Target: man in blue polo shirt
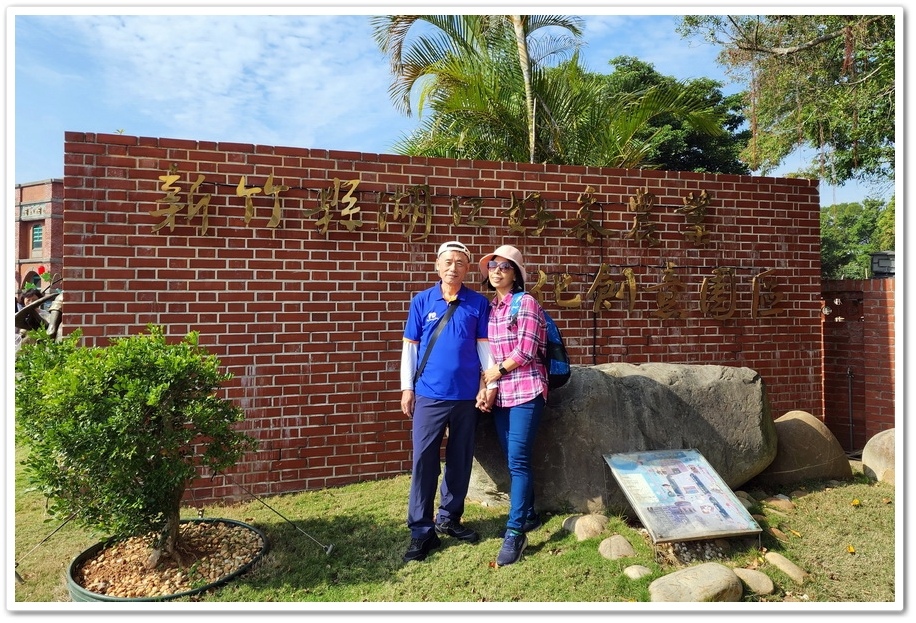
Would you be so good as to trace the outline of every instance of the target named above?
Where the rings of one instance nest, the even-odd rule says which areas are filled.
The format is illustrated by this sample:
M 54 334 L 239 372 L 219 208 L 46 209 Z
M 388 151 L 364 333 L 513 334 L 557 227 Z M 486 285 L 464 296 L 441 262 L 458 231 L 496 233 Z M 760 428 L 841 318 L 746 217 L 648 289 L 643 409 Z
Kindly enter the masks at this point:
M 463 281 L 472 264 L 470 251 L 461 243 L 453 240 L 439 246 L 435 265 L 440 281 L 434 286 L 415 295 L 412 299 L 404 332 L 401 368 L 401 410 L 408 417 L 412 417 L 413 464 L 407 518 L 412 540 L 403 557 L 405 561 L 424 560 L 430 551 L 442 544 L 437 534 L 448 535 L 471 544 L 479 539 L 478 533 L 460 523 L 471 474 L 477 416 L 476 402 L 481 395 L 488 396 L 487 405 L 495 400 L 495 388 L 487 393 L 482 380 L 482 371 L 494 365 L 487 340 L 489 302 L 483 295 L 464 286 Z M 434 520 L 434 501 L 440 473 L 440 448 L 446 428 L 448 433 L 445 455 L 445 466 L 440 491 L 440 506 Z

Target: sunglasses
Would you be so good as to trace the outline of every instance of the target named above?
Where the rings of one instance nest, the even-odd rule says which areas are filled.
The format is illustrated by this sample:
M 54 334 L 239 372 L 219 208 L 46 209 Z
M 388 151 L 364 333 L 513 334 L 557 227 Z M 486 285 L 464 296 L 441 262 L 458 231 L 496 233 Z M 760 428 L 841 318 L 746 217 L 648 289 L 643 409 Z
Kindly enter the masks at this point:
M 489 261 L 487 264 L 488 270 L 491 271 L 497 270 L 501 272 L 504 272 L 512 268 L 512 264 L 509 262 L 503 262 Z

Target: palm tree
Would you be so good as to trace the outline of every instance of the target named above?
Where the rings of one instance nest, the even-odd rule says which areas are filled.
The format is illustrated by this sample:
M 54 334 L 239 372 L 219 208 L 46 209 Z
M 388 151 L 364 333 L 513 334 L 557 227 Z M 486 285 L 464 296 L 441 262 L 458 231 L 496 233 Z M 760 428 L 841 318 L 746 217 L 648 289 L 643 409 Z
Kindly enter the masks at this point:
M 547 26 L 560 26 L 577 35 L 580 31 L 577 19 L 554 16 L 380 16 L 372 19 L 375 40 L 390 59 L 393 78 L 390 93 L 397 106 L 409 116 L 411 93 L 419 84 L 418 105 L 420 111 L 428 104 L 434 113 L 423 119 L 419 128 L 394 147 L 401 154 L 457 158 L 623 167 L 651 166 L 647 161 L 658 133 L 646 133 L 653 119 L 675 114 L 704 133 L 722 133 L 722 119 L 711 111 L 710 106 L 682 83 L 657 85 L 642 90 L 619 92 L 608 89 L 607 77 L 584 72 L 578 63 L 578 41 L 567 36 L 530 37 L 531 33 Z M 408 31 L 417 26 L 420 31 L 410 45 L 406 46 Z M 559 58 L 561 62 L 552 68 L 546 62 Z
M 448 97 L 451 91 L 461 87 L 456 80 L 455 63 L 474 64 L 488 60 L 493 54 L 503 52 L 507 35 L 511 33 L 517 49 L 517 64 L 525 94 L 525 116 L 528 132 L 529 162 L 535 162 L 536 127 L 535 116 L 536 95 L 532 83 L 539 64 L 554 58 L 560 58 L 578 48 L 578 38 L 581 34 L 581 19 L 562 16 L 445 15 L 401 16 L 375 16 L 371 20 L 374 37 L 381 50 L 389 57 L 393 78 L 390 93 L 397 107 L 411 115 L 410 98 L 415 84 L 423 78 L 429 78 L 421 89 L 418 102 L 421 110 L 428 97 Z M 529 53 L 528 39 L 535 32 L 546 27 L 559 27 L 574 35 L 541 37 L 542 55 L 533 61 Z M 417 35 L 416 40 L 405 50 L 408 33 L 420 21 L 434 27 L 433 32 Z

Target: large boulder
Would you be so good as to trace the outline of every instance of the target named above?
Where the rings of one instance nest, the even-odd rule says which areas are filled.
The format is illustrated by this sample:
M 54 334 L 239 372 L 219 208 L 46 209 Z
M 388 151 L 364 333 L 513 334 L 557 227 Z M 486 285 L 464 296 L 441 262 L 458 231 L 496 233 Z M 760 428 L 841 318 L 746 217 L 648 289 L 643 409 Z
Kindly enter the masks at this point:
M 873 480 L 895 484 L 895 429 L 888 429 L 876 434 L 866 442 L 862 455 L 863 473 Z
M 763 470 L 776 456 L 777 437 L 764 384 L 758 373 L 746 368 L 709 365 L 648 364 L 638 365 L 618 363 L 575 368 L 567 385 L 552 392 L 542 418 L 534 450 L 534 477 L 537 508 L 587 513 L 609 510 L 625 512 L 631 508 L 604 459 L 605 454 L 674 449 L 697 449 L 728 486 L 736 488 Z M 508 498 L 509 480 L 505 457 L 497 442 L 492 417 L 483 414 L 478 427 L 476 452 L 469 499 L 486 504 L 504 504 Z
M 804 411 L 796 410 L 787 413 L 775 420 L 778 443 L 778 449 L 775 459 L 753 481 L 761 486 L 791 484 L 811 479 L 834 479 L 841 480 L 851 478 L 852 470 L 849 461 L 841 445 L 826 425 L 813 415 Z

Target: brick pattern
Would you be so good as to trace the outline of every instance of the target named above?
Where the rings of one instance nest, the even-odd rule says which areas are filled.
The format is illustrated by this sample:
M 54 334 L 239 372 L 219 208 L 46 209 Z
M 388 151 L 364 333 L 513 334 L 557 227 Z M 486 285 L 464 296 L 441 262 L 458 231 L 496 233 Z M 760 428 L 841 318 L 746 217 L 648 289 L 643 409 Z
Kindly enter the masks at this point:
M 861 451 L 869 439 L 881 431 L 895 427 L 896 415 L 895 386 L 895 278 L 827 281 L 823 286 L 824 304 L 830 307 L 830 313 L 824 315 L 823 326 L 824 422 L 847 452 Z
M 286 147 L 81 133 L 65 134 L 65 269 L 68 327 L 80 327 L 88 344 L 105 344 L 109 338 L 139 332 L 149 323 L 162 324 L 176 338 L 194 329 L 234 376 L 225 392 L 248 412 L 244 428 L 262 440 L 261 450 L 238 466 L 232 477 L 257 495 L 313 489 L 390 476 L 410 469 L 410 423 L 399 412 L 398 370 L 402 330 L 411 294 L 434 283 L 433 252 L 441 242 L 458 237 L 479 256 L 506 242 L 524 250 L 530 282 L 543 270 L 542 302 L 563 331 L 574 364 L 658 362 L 744 366 L 757 370 L 766 383 L 774 417 L 799 408 L 821 417 L 819 202 L 815 180 L 419 158 Z M 735 314 L 723 320 L 700 313 L 701 287 L 721 267 L 733 268 Z M 704 223 L 711 244 L 700 249 L 684 236 L 690 225 L 678 209 L 705 190 L 711 198 Z M 608 283 L 608 306 L 595 313 L 590 291 L 603 264 L 617 284 L 628 269 L 637 285 L 631 311 L 626 288 L 618 299 Z M 783 311 L 752 319 L 754 277 L 772 269 Z M 611 233 L 590 243 L 570 233 L 588 185 L 594 188 L 596 221 Z M 625 238 L 637 215 L 628 208 L 640 188 L 656 195 L 648 220 L 659 245 Z M 668 262 L 685 288 L 679 297 L 687 317 L 659 318 L 659 285 Z M 429 224 L 421 213 L 410 236 L 410 214 L 397 218 L 393 193 L 428 184 Z M 217 477 L 194 484 L 195 501 L 246 497 L 232 482 Z M 189 221 L 187 205 L 175 215 L 174 226 L 152 231 L 167 219 L 151 213 L 170 205 L 194 204 L 208 192 L 207 233 L 202 236 L 202 211 Z M 535 192 L 554 218 L 535 236 Z M 268 227 L 275 203 L 267 185 L 270 175 L 283 209 L 279 227 Z M 357 216 L 344 216 L 349 180 L 356 180 Z M 510 230 L 512 205 L 525 207 L 524 231 Z M 172 198 L 160 179 L 174 166 L 178 176 Z M 332 218 L 323 232 L 319 198 L 332 205 Z M 251 198 L 251 218 L 246 222 L 246 198 L 237 194 L 243 177 L 242 194 L 261 187 Z M 468 224 L 476 196 L 485 225 Z M 194 198 L 187 193 L 199 174 L 206 177 Z M 350 231 L 343 224 L 347 218 L 362 218 L 363 226 Z M 556 293 L 554 283 L 568 273 L 569 287 Z M 461 212 L 456 225 L 452 211 L 454 197 Z M 468 283 L 478 288 L 481 280 L 475 273 Z M 335 195 L 334 178 L 343 182 Z
M 60 276 L 62 271 L 63 231 L 61 224 L 62 211 L 59 206 L 63 200 L 63 181 L 59 179 L 49 179 L 29 183 L 17 184 L 15 188 L 14 247 L 16 253 L 15 284 L 17 289 L 33 279 L 41 266 L 52 275 Z M 32 255 L 32 229 L 37 223 L 43 226 L 42 245 L 40 254 Z M 39 207 L 44 216 L 28 216 L 21 218 L 22 213 Z M 41 282 L 42 290 L 49 285 L 45 282 Z M 54 288 L 60 287 L 58 283 Z

